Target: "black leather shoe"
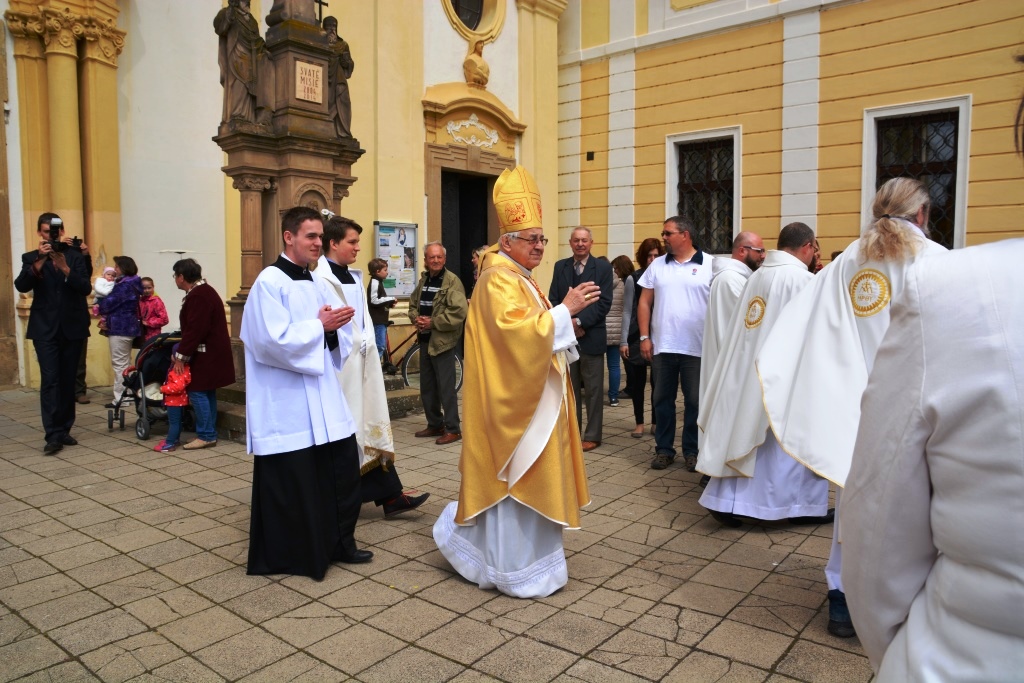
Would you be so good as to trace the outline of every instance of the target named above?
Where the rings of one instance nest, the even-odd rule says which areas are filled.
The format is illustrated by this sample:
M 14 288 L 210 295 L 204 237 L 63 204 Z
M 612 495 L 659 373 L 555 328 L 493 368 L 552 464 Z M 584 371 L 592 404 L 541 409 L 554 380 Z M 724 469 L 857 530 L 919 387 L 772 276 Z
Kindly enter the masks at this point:
M 62 450 L 63 444 L 59 441 L 53 441 L 46 444 L 43 449 L 43 455 L 54 455 Z
M 371 551 L 363 550 L 356 550 L 349 554 L 343 555 L 339 558 L 340 563 L 355 564 L 368 563 L 373 559 L 373 554 Z
M 717 521 L 723 525 L 730 528 L 739 528 L 743 523 L 731 513 L 725 513 L 713 510 L 709 510 L 712 517 Z
M 66 434 L 62 437 L 60 441 L 62 445 L 67 446 L 74 446 L 78 445 L 78 441 L 72 436 Z
M 825 516 L 805 516 L 789 518 L 788 522 L 795 525 L 814 525 L 829 524 L 834 522 L 834 516 L 835 512 L 834 508 L 829 508 Z
M 410 496 L 407 494 L 403 493 L 383 505 L 384 517 L 386 519 L 415 509 L 421 505 L 428 499 L 430 494 L 426 493 L 416 496 Z

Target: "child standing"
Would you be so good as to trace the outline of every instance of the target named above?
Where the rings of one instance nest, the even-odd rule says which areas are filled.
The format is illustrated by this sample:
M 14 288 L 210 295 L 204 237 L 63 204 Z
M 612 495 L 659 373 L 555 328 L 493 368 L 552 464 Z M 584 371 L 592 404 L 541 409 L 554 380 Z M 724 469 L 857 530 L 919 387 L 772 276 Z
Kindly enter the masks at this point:
M 184 408 L 189 402 L 186 389 L 192 380 L 189 365 L 183 365 L 183 370 L 179 373 L 174 370 L 176 365 L 172 364 L 168 372 L 167 380 L 161 388 L 164 403 L 168 417 L 168 430 L 166 438 L 153 449 L 158 452 L 172 452 L 176 450 L 180 440 L 181 427 Z M 177 352 L 178 344 L 172 346 L 172 353 Z
M 142 325 L 142 336 L 146 342 L 157 335 L 162 331 L 162 327 L 167 324 L 169 320 L 166 308 L 159 296 L 155 294 L 155 285 L 153 279 L 148 277 L 141 277 L 142 293 L 139 304 L 140 310 L 140 318 Z
M 383 281 L 388 276 L 388 265 L 386 261 L 377 257 L 369 262 L 368 269 L 371 276 L 371 280 L 367 287 L 368 306 L 374 329 L 375 337 L 379 358 L 382 359 L 387 344 L 388 310 L 396 305 L 396 298 L 387 296 Z

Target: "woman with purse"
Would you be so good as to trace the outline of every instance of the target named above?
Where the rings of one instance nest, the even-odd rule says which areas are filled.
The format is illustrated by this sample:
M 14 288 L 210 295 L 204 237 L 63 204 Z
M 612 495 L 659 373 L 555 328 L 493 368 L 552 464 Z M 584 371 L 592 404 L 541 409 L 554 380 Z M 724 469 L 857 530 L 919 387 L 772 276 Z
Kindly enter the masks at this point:
M 631 397 L 633 404 L 636 427 L 630 435 L 634 438 L 642 438 L 644 431 L 644 386 L 647 382 L 649 361 L 644 360 L 640 352 L 639 328 L 637 318 L 637 305 L 639 301 L 641 289 L 637 283 L 650 263 L 663 253 L 662 243 L 656 238 L 647 238 L 642 241 L 638 248 L 636 255 L 640 269 L 626 277 L 624 285 L 623 317 L 620 339 L 620 353 L 623 359 L 627 376 L 627 385 L 631 387 Z M 652 371 L 650 381 L 653 394 L 654 384 L 654 375 Z M 652 434 L 654 425 L 654 416 L 652 407 Z

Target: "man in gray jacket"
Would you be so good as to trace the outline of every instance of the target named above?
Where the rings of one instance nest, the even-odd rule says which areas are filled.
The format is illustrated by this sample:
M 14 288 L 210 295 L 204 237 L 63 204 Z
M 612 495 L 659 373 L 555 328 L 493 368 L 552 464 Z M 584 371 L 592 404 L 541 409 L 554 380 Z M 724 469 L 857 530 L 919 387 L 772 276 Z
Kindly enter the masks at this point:
M 464 288 L 457 276 L 446 268 L 446 249 L 437 241 L 426 245 L 424 251 L 426 269 L 410 297 L 408 316 L 419 332 L 418 341 L 421 346 L 421 396 L 428 427 L 415 433 L 417 437 L 437 437 L 435 444 L 446 445 L 462 439 L 456 388 L 455 350 L 463 331 L 468 309 Z

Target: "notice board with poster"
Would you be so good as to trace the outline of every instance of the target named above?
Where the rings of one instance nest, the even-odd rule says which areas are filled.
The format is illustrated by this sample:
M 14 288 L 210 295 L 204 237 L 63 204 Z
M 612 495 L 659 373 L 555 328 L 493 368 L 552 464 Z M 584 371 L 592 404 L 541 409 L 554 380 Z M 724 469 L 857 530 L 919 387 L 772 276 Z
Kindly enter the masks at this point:
M 387 295 L 402 298 L 408 298 L 416 286 L 417 280 L 417 268 L 420 261 L 417 240 L 417 224 L 374 221 L 375 233 L 374 238 L 375 256 L 388 262 L 388 274 L 384 281 L 384 285 Z

